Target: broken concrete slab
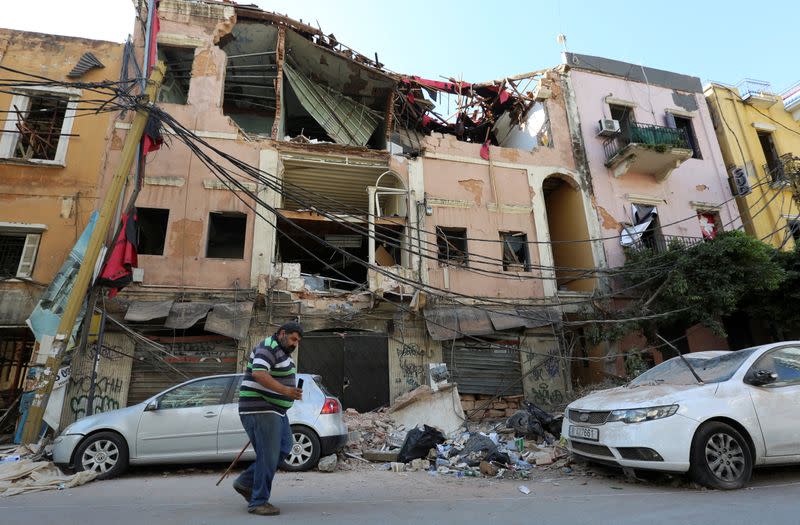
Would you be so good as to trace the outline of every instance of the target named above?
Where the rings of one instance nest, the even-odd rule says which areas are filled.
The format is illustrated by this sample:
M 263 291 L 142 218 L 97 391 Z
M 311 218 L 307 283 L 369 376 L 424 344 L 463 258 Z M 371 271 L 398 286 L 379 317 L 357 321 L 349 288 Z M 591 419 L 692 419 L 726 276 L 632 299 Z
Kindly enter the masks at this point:
M 456 385 L 448 384 L 441 386 L 437 392 L 433 392 L 429 385 L 421 386 L 405 395 L 398 398 L 390 410 L 391 417 L 395 422 L 408 428 L 412 428 L 426 424 L 439 429 L 448 435 L 458 431 L 464 422 L 465 417 Z
M 338 459 L 336 454 L 331 454 L 320 459 L 317 467 L 320 472 L 335 472 L 338 460 Z

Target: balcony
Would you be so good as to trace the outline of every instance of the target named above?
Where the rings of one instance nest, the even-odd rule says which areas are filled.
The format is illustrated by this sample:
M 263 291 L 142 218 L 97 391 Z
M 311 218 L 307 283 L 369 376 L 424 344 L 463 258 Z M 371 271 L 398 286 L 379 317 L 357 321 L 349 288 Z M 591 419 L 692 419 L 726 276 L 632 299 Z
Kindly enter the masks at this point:
M 796 121 L 800 121 L 800 83 L 799 81 L 785 90 L 781 95 L 784 105 L 785 110 L 791 113 L 793 117 Z
M 615 177 L 619 177 L 629 172 L 651 174 L 660 182 L 666 180 L 674 169 L 678 167 L 686 160 L 692 157 L 693 153 L 684 130 L 655 125 L 632 122 L 620 133 L 603 142 L 606 159 L 606 166 L 612 169 Z
M 650 250 L 656 253 L 662 253 L 671 247 L 687 248 L 702 243 L 705 239 L 701 237 L 695 237 L 657 234 L 649 238 L 641 239 L 628 247 L 633 251 Z
M 771 86 L 768 82 L 751 79 L 744 79 L 735 85 L 738 90 L 743 101 L 757 108 L 764 109 L 768 109 L 780 99 L 772 90 Z
M 771 187 L 778 187 L 791 184 L 795 181 L 800 180 L 800 157 L 795 156 L 791 153 L 787 153 L 778 157 L 777 162 L 764 164 L 763 168 L 769 179 Z

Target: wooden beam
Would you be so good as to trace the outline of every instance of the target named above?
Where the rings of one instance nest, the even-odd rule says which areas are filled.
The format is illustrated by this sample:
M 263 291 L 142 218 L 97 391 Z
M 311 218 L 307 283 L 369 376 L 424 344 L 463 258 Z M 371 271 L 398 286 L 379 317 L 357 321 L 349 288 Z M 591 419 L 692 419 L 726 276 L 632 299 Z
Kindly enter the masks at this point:
M 303 211 L 279 210 L 280 215 L 288 219 L 295 220 L 328 221 L 332 220 L 313 211 Z M 406 219 L 401 217 L 394 218 L 375 218 L 375 224 L 391 226 L 406 226 Z M 340 220 L 344 222 L 361 223 L 367 223 L 366 215 L 357 215 L 333 214 Z
M 283 118 L 281 108 L 283 97 L 283 66 L 285 58 L 285 42 L 286 30 L 284 26 L 279 26 L 278 31 L 276 62 L 276 77 L 274 81 L 275 99 L 275 115 L 273 125 L 271 132 L 271 138 L 274 140 L 279 140 L 283 137 L 278 137 L 278 133 L 280 129 L 280 123 Z

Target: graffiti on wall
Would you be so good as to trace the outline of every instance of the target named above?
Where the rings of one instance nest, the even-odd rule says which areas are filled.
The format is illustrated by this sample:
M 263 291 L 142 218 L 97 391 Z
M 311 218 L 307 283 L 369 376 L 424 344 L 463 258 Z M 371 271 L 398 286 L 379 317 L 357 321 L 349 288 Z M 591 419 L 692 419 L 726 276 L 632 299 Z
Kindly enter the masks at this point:
M 103 345 L 100 350 L 92 404 L 94 414 L 110 411 L 124 406 L 125 400 L 121 398 L 125 393 L 123 378 L 115 377 L 116 366 L 124 356 L 118 348 Z M 87 353 L 90 360 L 80 375 L 72 375 L 69 379 L 69 396 L 68 405 L 74 419 L 79 419 L 87 415 L 87 407 L 92 380 L 92 367 L 94 355 L 97 350 L 93 345 Z
M 526 398 L 535 404 L 547 407 L 562 404 L 566 398 L 564 381 L 562 375 L 562 362 L 558 348 L 551 348 L 547 351 L 546 356 L 541 355 L 542 350 L 530 348 L 526 360 L 531 368 L 526 383 Z
M 419 387 L 424 381 L 424 375 L 425 369 L 420 363 L 421 358 L 425 355 L 425 351 L 416 343 L 407 344 L 403 343 L 396 350 L 399 363 L 399 367 L 406 385 L 410 390 Z

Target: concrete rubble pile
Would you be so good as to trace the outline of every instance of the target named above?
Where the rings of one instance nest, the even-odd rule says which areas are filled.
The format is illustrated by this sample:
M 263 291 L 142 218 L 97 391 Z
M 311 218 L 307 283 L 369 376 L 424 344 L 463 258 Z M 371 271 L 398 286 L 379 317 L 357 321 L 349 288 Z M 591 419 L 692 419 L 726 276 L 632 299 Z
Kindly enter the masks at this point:
M 450 396 L 458 396 L 457 390 L 441 389 L 435 393 L 425 385 L 397 400 L 391 409 L 365 413 L 349 409 L 343 414 L 351 435 L 346 449 L 341 458 L 340 468 L 359 463 L 364 465 L 368 462 L 380 464 L 380 468 L 397 472 L 410 471 L 427 471 L 432 475 L 446 475 L 456 477 L 493 477 L 507 479 L 529 479 L 534 471 L 559 471 L 564 474 L 572 474 L 575 468 L 560 436 L 561 418 L 554 416 L 527 402 L 520 403 L 521 410 L 502 412 L 510 417 L 499 422 L 468 422 L 459 403 L 450 403 Z M 436 408 L 438 399 L 447 399 L 449 415 Z M 460 422 L 456 427 L 448 422 L 453 411 Z M 418 418 L 415 424 L 408 425 L 410 414 Z M 404 420 L 406 424 L 399 424 L 397 420 Z
M 51 490 L 59 490 L 79 486 L 95 479 L 97 473 L 84 471 L 71 475 L 64 474 L 51 462 L 44 460 L 43 450 L 38 450 L 38 445 L 22 446 L 0 451 L 0 498 L 21 494 Z

